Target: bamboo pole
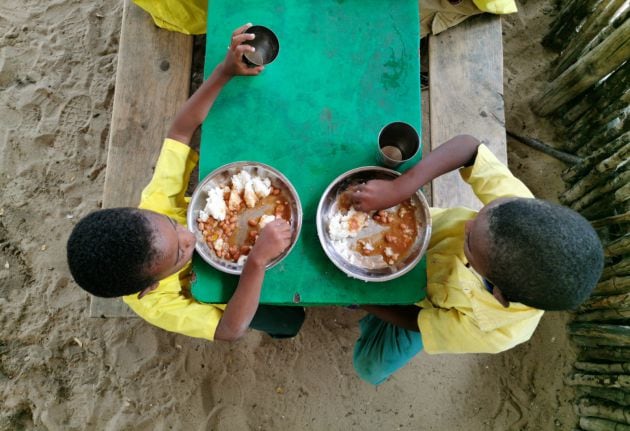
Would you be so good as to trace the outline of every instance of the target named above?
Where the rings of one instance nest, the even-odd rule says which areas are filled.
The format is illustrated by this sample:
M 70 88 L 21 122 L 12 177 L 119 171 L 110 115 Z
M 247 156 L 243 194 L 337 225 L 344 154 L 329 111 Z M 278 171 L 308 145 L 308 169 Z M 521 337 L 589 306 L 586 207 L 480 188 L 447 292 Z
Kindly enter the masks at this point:
M 600 197 L 610 192 L 615 192 L 615 200 L 617 200 L 616 191 L 624 186 L 628 186 L 630 179 L 630 169 L 628 169 L 623 172 L 618 174 L 617 176 L 613 176 L 611 180 L 585 194 L 577 201 L 570 205 L 576 211 L 580 211 Z
M 507 135 L 535 149 L 553 157 L 570 165 L 574 165 L 582 161 L 582 159 L 572 154 L 568 154 L 538 140 L 533 138 L 524 137 L 512 132 L 508 130 L 506 130 Z
M 624 389 L 630 391 L 630 375 L 622 374 L 615 374 L 609 375 L 578 373 L 573 373 L 564 381 L 571 386 L 575 386 L 604 387 Z
M 600 228 L 611 225 L 617 224 L 621 224 L 630 222 L 630 212 L 626 212 L 626 213 L 604 218 L 597 220 L 591 222 L 591 224 L 595 229 Z
M 612 74 L 599 81 L 594 87 L 577 98 L 574 103 L 559 108 L 555 114 L 565 126 L 569 127 L 581 119 L 590 117 L 592 112 L 596 111 L 601 106 L 607 104 L 611 94 L 621 94 L 628 88 L 630 80 L 630 62 L 627 62 Z
M 572 0 L 564 6 L 552 24 L 549 33 L 543 39 L 542 44 L 548 48 L 560 51 L 566 44 L 569 39 L 575 35 L 576 28 L 582 23 L 587 15 L 591 13 L 594 9 L 603 0 Z
M 630 256 L 627 256 L 621 261 L 613 265 L 605 267 L 600 280 L 606 280 L 614 276 L 625 276 L 630 275 Z
M 578 310 L 578 312 L 584 312 L 605 309 L 615 309 L 630 308 L 630 293 L 625 293 L 620 295 L 600 296 L 592 297 L 582 304 Z
M 590 205 L 586 208 L 578 212 L 588 220 L 592 220 L 608 216 L 614 214 L 615 210 L 615 206 L 617 203 L 615 199 L 615 194 L 610 193 L 603 196 Z
M 622 309 L 596 310 L 590 312 L 586 312 L 581 314 L 576 314 L 574 321 L 579 322 L 602 322 L 613 323 L 616 321 L 626 322 L 630 321 L 630 308 L 626 308 Z
M 630 183 L 626 183 L 623 187 L 619 188 L 615 193 L 615 198 L 616 202 L 621 203 L 623 203 L 630 199 Z
M 615 362 L 626 362 L 630 361 L 630 348 L 618 347 L 598 347 L 594 348 L 586 348 L 581 350 L 578 355 L 578 360 L 583 361 L 592 361 Z
M 609 1 L 603 1 L 596 6 L 592 13 L 587 16 L 584 23 L 575 37 L 571 38 L 565 49 L 562 52 L 556 64 L 551 73 L 552 78 L 556 77 L 573 64 L 580 57 L 602 41 L 606 36 L 610 35 L 619 24 L 625 17 L 621 10 L 627 8 L 627 0 L 613 0 Z
M 617 167 L 622 163 L 626 161 L 630 158 L 630 144 L 626 144 L 617 151 L 607 158 L 598 163 L 594 168 L 599 172 L 604 172 Z M 627 132 L 619 138 L 626 137 L 629 132 Z
M 623 254 L 630 253 L 630 234 L 627 234 L 622 237 L 615 239 L 607 244 L 604 249 L 606 257 L 618 256 Z
M 597 417 L 625 424 L 630 426 L 630 408 L 624 408 L 626 407 L 616 405 L 607 401 L 599 400 L 591 398 L 581 398 L 576 405 L 576 411 L 578 415 L 585 417 Z
M 553 112 L 559 107 L 583 92 L 601 79 L 615 70 L 630 57 L 630 20 L 627 20 L 604 41 L 568 69 L 547 86 L 540 97 L 535 102 L 532 108 L 538 115 L 546 116 Z
M 581 335 L 571 335 L 571 339 L 576 345 L 589 348 L 610 347 L 626 347 L 629 343 L 627 338 L 613 338 L 593 336 Z M 590 322 L 584 322 L 587 323 L 592 323 Z
M 606 340 L 602 340 L 596 337 L 587 336 L 571 335 L 571 341 L 578 346 L 589 349 L 595 348 L 610 347 L 615 348 L 619 347 L 619 343 L 613 342 Z
M 579 421 L 579 425 L 583 431 L 630 431 L 630 426 L 612 421 L 604 419 L 589 417 L 581 417 Z
M 604 346 L 630 346 L 630 326 L 620 325 L 611 325 L 602 323 L 578 322 L 573 322 L 568 325 L 569 333 L 572 336 L 595 338 L 597 345 Z
M 598 283 L 592 294 L 595 295 L 606 296 L 624 293 L 630 293 L 630 277 L 614 277 L 602 282 Z
M 617 168 L 607 163 L 608 169 L 604 171 L 600 171 L 596 169 L 592 169 L 589 173 L 580 179 L 558 197 L 562 204 L 567 205 L 577 200 L 602 182 L 604 182 L 610 177 L 612 172 Z
M 630 86 L 622 94 L 618 95 L 612 100 L 601 106 L 601 104 L 594 106 L 592 110 L 582 117 L 575 124 L 568 126 L 571 131 L 572 141 L 575 141 L 575 144 L 570 144 L 573 148 L 577 148 L 588 143 L 597 132 L 600 129 L 615 119 L 621 117 L 624 111 L 630 104 Z
M 582 386 L 578 386 L 577 389 L 578 394 L 591 396 L 592 397 L 599 398 L 611 401 L 623 406 L 630 406 L 630 392 L 624 392 L 623 390 L 610 388 L 596 387 Z
M 622 374 L 630 372 L 630 363 L 621 363 L 605 364 L 579 361 L 574 364 L 574 367 L 579 370 L 592 373 L 609 374 Z
M 626 147 L 630 150 L 630 132 L 628 132 L 608 143 L 585 158 L 579 163 L 565 170 L 561 175 L 563 180 L 568 183 L 574 183 L 589 172 L 594 166 L 613 156 L 621 149 Z
M 615 139 L 630 130 L 630 106 L 629 108 L 621 112 L 619 117 L 615 118 L 599 129 L 593 134 L 593 138 L 586 144 L 582 146 L 577 150 L 577 154 L 582 157 L 586 156 L 607 143 Z

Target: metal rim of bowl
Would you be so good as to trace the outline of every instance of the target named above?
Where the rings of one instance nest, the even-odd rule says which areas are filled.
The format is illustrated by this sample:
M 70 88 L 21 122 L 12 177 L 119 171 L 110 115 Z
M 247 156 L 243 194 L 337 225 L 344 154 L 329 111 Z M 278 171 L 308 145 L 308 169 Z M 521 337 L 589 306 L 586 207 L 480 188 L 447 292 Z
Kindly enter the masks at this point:
M 275 45 L 275 52 L 273 56 L 269 61 L 259 64 L 253 61 L 250 57 L 248 52 L 244 53 L 244 57 L 255 66 L 264 66 L 274 61 L 277 57 L 279 53 L 280 46 L 278 38 L 276 34 L 269 28 L 265 26 L 259 25 L 254 25 L 245 30 L 245 33 L 254 33 L 255 30 L 260 30 L 270 36 L 271 36 L 271 40 Z M 244 42 L 244 43 L 252 45 L 249 40 Z
M 413 269 L 420 261 L 425 254 L 428 246 L 432 228 L 432 221 L 427 200 L 420 190 L 415 193 L 422 205 L 422 210 L 426 219 L 424 229 L 424 234 L 422 240 L 422 245 L 417 255 L 408 265 L 396 272 L 391 274 L 374 277 L 365 276 L 352 272 L 337 262 L 337 257 L 331 254 L 325 244 L 325 235 L 323 223 L 323 206 L 326 199 L 330 192 L 334 188 L 341 182 L 359 173 L 371 171 L 376 171 L 392 175 L 392 180 L 401 175 L 401 173 L 387 168 L 376 166 L 366 166 L 350 170 L 336 177 L 323 192 L 319 202 L 316 214 L 316 224 L 319 241 L 322 248 L 329 259 L 337 268 L 347 275 L 353 278 L 368 282 L 386 282 L 401 277 Z
M 267 264 L 266 269 L 267 270 L 275 266 L 288 256 L 297 242 L 301 231 L 303 214 L 300 198 L 295 188 L 285 175 L 276 169 L 266 164 L 260 162 L 246 161 L 238 161 L 229 163 L 216 168 L 207 175 L 199 183 L 192 194 L 187 211 L 187 227 L 196 237 L 195 249 L 200 257 L 211 266 L 222 272 L 234 275 L 241 275 L 244 265 L 237 268 L 231 268 L 220 264 L 219 262 L 205 256 L 205 252 L 202 248 L 196 234 L 198 229 L 191 227 L 197 223 L 192 204 L 197 193 L 201 193 L 204 185 L 212 179 L 212 177 L 230 169 L 241 169 L 245 167 L 262 168 L 274 174 L 287 188 L 289 192 L 294 199 L 297 211 L 295 223 L 291 223 L 292 227 L 295 226 L 295 234 L 292 233 L 292 242 L 286 250 L 280 255 Z

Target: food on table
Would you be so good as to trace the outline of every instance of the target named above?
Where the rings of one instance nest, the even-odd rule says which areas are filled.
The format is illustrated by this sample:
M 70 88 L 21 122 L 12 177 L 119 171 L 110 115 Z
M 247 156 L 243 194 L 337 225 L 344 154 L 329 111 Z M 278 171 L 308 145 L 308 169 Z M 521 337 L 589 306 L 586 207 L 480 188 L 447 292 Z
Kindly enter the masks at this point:
M 336 250 L 350 262 L 368 268 L 376 268 L 395 265 L 406 258 L 419 233 L 421 227 L 416 219 L 416 208 L 414 203 L 410 198 L 391 208 L 379 211 L 365 212 L 355 210 L 351 205 L 348 192 L 342 192 L 337 199 L 328 227 L 328 233 Z
M 227 184 L 211 183 L 203 189 L 208 195 L 204 209 L 200 210 L 197 220 L 197 226 L 209 247 L 213 250 L 217 257 L 243 265 L 256 240 L 259 232 L 267 224 L 279 217 L 290 222 L 291 212 L 287 191 L 280 187 L 272 185 L 270 179 L 251 174 L 244 169 L 230 178 Z

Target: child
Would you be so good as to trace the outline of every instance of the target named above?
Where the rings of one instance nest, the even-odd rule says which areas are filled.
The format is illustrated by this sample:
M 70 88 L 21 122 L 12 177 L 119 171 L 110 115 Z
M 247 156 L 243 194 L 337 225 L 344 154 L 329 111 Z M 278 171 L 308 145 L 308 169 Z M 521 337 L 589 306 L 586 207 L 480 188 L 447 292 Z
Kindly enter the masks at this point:
M 460 23 L 471 16 L 487 12 L 495 14 L 508 14 L 517 12 L 516 4 L 514 0 L 419 0 L 420 8 L 420 21 L 421 39 L 430 34 L 437 34 Z
M 603 266 L 603 251 L 595 231 L 585 219 L 570 209 L 533 198 L 531 192 L 502 165 L 486 147 L 470 136 L 457 136 L 439 147 L 409 171 L 393 181 L 374 180 L 358 186 L 351 195 L 355 208 L 366 211 L 388 208 L 408 198 L 420 187 L 440 175 L 460 167 L 463 179 L 469 183 L 478 197 L 486 205 L 478 213 L 466 208 L 432 209 L 432 233 L 427 255 L 427 277 L 426 298 L 416 306 L 363 306 L 369 314 L 360 322 L 360 336 L 354 350 L 354 365 L 360 377 L 373 384 L 378 384 L 404 365 L 423 348 L 429 353 L 497 353 L 529 340 L 545 310 L 565 310 L 575 308 L 587 298 L 599 279 Z
M 164 329 L 194 337 L 232 341 L 242 336 L 250 326 L 267 332 L 278 339 L 297 335 L 304 319 L 304 308 L 262 306 L 258 305 L 266 265 L 289 246 L 291 234 L 289 223 L 281 220 L 272 221 L 263 229 L 248 258 L 235 291 L 227 305 L 201 304 L 190 298 L 188 291 L 190 280 L 191 258 L 195 248 L 195 236 L 185 228 L 188 199 L 184 197 L 190 174 L 199 157 L 189 146 L 192 135 L 204 119 L 224 85 L 235 75 L 258 75 L 264 67 L 248 68 L 242 61 L 243 52 L 254 48 L 241 42 L 255 38 L 253 34 L 244 33 L 252 24 L 247 24 L 234 31 L 226 57 L 214 70 L 208 79 L 183 106 L 178 112 L 165 140 L 151 181 L 143 191 L 139 208 L 116 208 L 97 211 L 82 219 L 74 228 L 67 243 L 67 257 L 72 276 L 82 288 L 95 295 L 103 297 L 123 296 L 123 300 L 139 315 L 149 322 Z

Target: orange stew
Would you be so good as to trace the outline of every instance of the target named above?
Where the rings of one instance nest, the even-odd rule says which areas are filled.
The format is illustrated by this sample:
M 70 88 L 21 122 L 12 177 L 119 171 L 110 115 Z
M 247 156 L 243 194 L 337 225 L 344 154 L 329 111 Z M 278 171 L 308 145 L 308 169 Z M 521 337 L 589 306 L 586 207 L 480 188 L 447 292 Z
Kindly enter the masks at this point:
M 243 255 L 248 255 L 256 241 L 260 230 L 259 223 L 262 216 L 239 223 L 241 216 L 247 208 L 243 199 L 237 210 L 228 210 L 225 220 L 219 221 L 211 217 L 205 222 L 198 218 L 198 227 L 210 249 L 214 250 L 217 257 L 236 262 Z M 287 221 L 291 220 L 291 208 L 285 191 L 277 187 L 273 187 L 270 195 L 257 201 L 255 208 L 269 207 L 270 209 L 265 211 L 265 215 L 273 215 L 277 218 L 281 218 Z M 226 192 L 223 198 L 227 206 L 229 199 L 230 193 Z M 240 234 L 245 229 L 245 235 Z M 243 238 L 239 243 L 239 238 Z
M 355 250 L 359 253 L 365 256 L 370 256 L 381 255 L 387 264 L 392 265 L 405 258 L 410 248 L 413 244 L 418 233 L 415 215 L 415 208 L 411 204 L 409 199 L 400 204 L 399 208 L 396 212 L 383 210 L 373 213 L 372 217 L 378 224 L 389 227 L 385 231 L 369 238 L 365 238 L 357 241 Z

